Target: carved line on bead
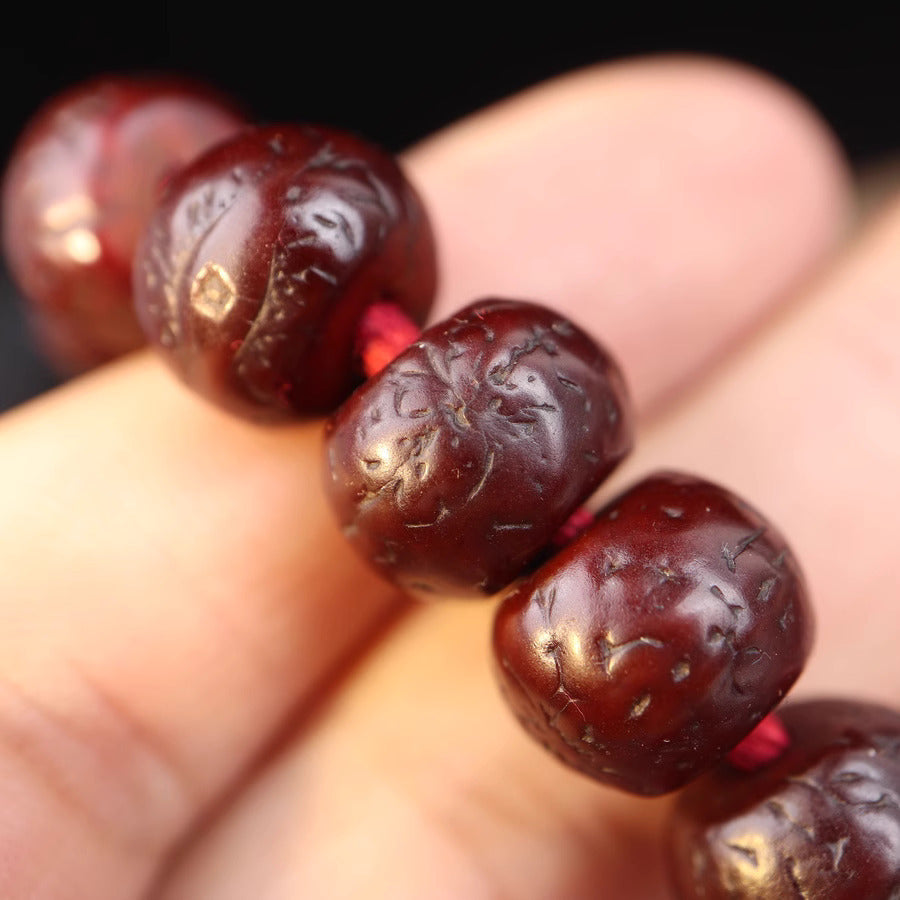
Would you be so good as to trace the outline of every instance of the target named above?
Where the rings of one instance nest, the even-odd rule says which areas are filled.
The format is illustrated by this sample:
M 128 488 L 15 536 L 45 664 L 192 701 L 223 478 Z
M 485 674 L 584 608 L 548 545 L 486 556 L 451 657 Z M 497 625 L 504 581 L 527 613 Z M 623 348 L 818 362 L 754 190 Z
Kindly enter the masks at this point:
M 395 473 L 408 470 L 412 462 L 423 454 L 434 440 L 439 430 L 436 426 L 432 425 L 424 428 L 415 435 L 406 437 L 397 442 L 397 447 L 404 446 L 405 450 L 405 456 L 399 460 L 394 469 L 394 476 L 375 490 L 368 489 L 358 500 L 355 507 L 354 522 L 358 521 L 363 514 L 388 491 L 398 493 L 405 485 L 405 475 Z
M 542 703 L 541 708 L 547 720 L 547 724 L 562 737 L 564 741 L 574 747 L 561 731 L 558 724 L 559 718 L 570 706 L 574 707 L 585 724 L 587 719 L 579 705 L 579 701 L 566 687 L 564 680 L 562 665 L 559 655 L 559 642 L 555 635 L 552 620 L 552 613 L 557 597 L 557 590 L 555 585 L 550 588 L 550 597 L 545 601 L 543 591 L 538 591 L 537 603 L 544 616 L 544 621 L 549 637 L 542 649 L 546 655 L 550 655 L 553 660 L 557 678 L 557 687 L 553 696 L 561 695 L 566 701 L 562 708 L 555 710 L 551 719 Z
M 558 346 L 552 341 L 548 339 L 546 329 L 534 327 L 532 338 L 523 345 L 516 345 L 510 350 L 508 361 L 504 364 L 497 363 L 487 374 L 488 380 L 496 386 L 502 386 L 510 387 L 509 381 L 519 362 L 524 357 L 530 355 L 539 349 L 543 349 L 548 356 L 555 356 L 559 354 Z
M 775 575 L 762 582 L 756 597 L 756 602 L 760 604 L 768 603 L 774 592 L 778 579 Z
M 789 856 L 783 860 L 783 867 L 788 880 L 796 894 L 799 900 L 810 900 L 808 893 L 800 884 L 796 874 L 796 862 L 793 857 Z
M 891 809 L 900 823 L 900 800 L 887 792 L 883 792 L 874 800 L 852 800 L 839 791 L 838 785 L 876 784 L 870 776 L 850 769 L 845 769 L 831 775 L 824 783 L 811 778 L 802 776 L 787 778 L 789 782 L 806 788 L 838 804 L 862 811 Z M 876 756 L 881 754 L 878 748 L 870 745 Z
M 611 632 L 606 633 L 608 634 L 597 637 L 594 642 L 595 646 L 599 652 L 601 665 L 606 675 L 611 676 L 621 657 L 629 651 L 639 646 L 647 646 L 657 649 L 662 649 L 666 646 L 663 641 L 647 636 L 641 636 L 635 639 L 621 642 L 617 644 L 613 642 Z
M 496 338 L 496 334 L 493 328 L 483 321 L 480 317 L 475 321 L 468 319 L 461 319 L 454 317 L 446 331 L 452 346 L 455 342 L 455 337 L 462 332 L 470 328 L 475 328 L 480 329 L 483 333 L 485 343 L 493 343 Z
M 772 799 L 766 802 L 766 808 L 777 818 L 785 821 L 804 836 L 808 841 L 815 842 L 816 838 L 814 827 L 800 822 L 793 818 L 788 812 L 786 807 L 781 801 Z
M 488 449 L 485 460 L 482 475 L 478 482 L 470 492 L 466 499 L 467 503 L 472 501 L 483 489 L 493 469 L 495 456 L 494 450 Z
M 438 510 L 434 520 L 422 523 L 404 523 L 404 527 L 410 529 L 420 529 L 433 527 L 437 525 L 450 515 L 450 510 L 441 498 L 438 505 Z
M 306 165 L 304 169 L 314 169 L 329 168 L 342 174 L 352 170 L 357 179 L 361 176 L 371 190 L 371 194 L 364 194 L 353 198 L 355 202 L 368 202 L 376 206 L 386 219 L 396 218 L 397 211 L 392 201 L 391 195 L 381 179 L 373 172 L 370 165 L 363 160 L 353 156 L 337 154 L 329 141 Z
M 838 872 L 846 847 L 850 840 L 849 836 L 845 835 L 833 842 L 827 842 L 825 845 L 832 856 L 832 872 Z
M 635 699 L 630 708 L 628 716 L 629 719 L 636 719 L 642 717 L 652 702 L 652 696 L 650 692 L 645 692 Z
M 784 611 L 778 620 L 778 624 L 779 628 L 782 632 L 786 632 L 793 619 L 794 613 L 794 602 L 793 597 L 789 597 L 789 598 Z
M 739 612 L 745 611 L 745 607 L 740 604 L 730 602 L 726 597 L 722 588 L 717 585 L 713 585 L 709 588 L 711 595 L 723 603 L 733 617 L 737 618 Z
M 752 847 L 743 845 L 735 842 L 729 842 L 725 844 L 727 848 L 740 854 L 755 868 L 759 868 L 759 861 L 757 853 Z
M 726 544 L 722 548 L 722 555 L 730 572 L 734 573 L 736 570 L 736 559 L 743 553 L 765 532 L 766 528 L 763 526 L 741 539 L 733 550 Z

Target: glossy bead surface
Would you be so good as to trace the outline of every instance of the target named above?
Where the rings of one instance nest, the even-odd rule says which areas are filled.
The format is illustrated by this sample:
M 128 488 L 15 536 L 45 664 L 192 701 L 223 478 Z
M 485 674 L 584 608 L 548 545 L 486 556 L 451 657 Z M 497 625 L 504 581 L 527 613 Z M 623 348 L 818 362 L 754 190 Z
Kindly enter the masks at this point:
M 456 594 L 492 593 L 513 580 L 548 542 L 558 528 L 631 448 L 632 432 L 624 382 L 612 358 L 581 330 L 554 312 L 534 304 L 505 300 L 485 300 L 467 307 L 452 318 L 433 327 L 349 399 L 331 419 L 326 433 L 327 489 L 346 535 L 387 577 L 412 590 Z
M 64 371 L 81 371 L 129 351 L 145 343 L 132 305 L 131 276 L 133 254 L 165 179 L 211 145 L 237 132 L 244 119 L 226 101 L 199 85 L 172 79 L 112 76 L 86 83 L 56 98 L 37 113 L 14 149 L 3 184 L 3 247 L 12 276 L 29 303 L 29 313 L 49 357 Z
M 589 529 L 504 597 L 493 627 L 496 668 L 504 695 L 526 730 L 562 761 L 599 780 L 637 794 L 654 795 L 674 790 L 713 766 L 770 711 L 800 674 L 811 646 L 812 620 L 800 571 L 780 534 L 757 513 L 724 488 L 684 474 L 662 473 L 643 480 L 605 507 Z
M 668 844 L 678 896 L 684 900 L 781 900 L 794 897 L 815 900 L 891 900 L 900 896 L 900 714 L 878 706 L 841 700 L 819 700 L 789 705 L 779 712 L 792 744 L 778 760 L 754 773 L 742 773 L 726 765 L 693 784 L 680 797 L 668 829 Z
M 229 410 L 256 420 L 277 420 L 330 411 L 363 379 L 355 358 L 357 324 L 365 309 L 373 303 L 393 302 L 418 323 L 424 320 L 433 298 L 436 276 L 435 250 L 427 217 L 415 193 L 390 155 L 350 134 L 314 127 L 275 126 L 250 130 L 209 152 L 172 180 L 142 242 L 135 265 L 135 300 L 144 330 L 187 384 Z

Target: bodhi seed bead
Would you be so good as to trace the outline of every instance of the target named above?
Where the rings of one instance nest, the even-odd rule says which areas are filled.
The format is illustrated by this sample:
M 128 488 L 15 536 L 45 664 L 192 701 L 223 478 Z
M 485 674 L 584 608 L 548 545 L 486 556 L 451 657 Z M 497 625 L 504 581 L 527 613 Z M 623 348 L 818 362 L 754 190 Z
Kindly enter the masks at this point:
M 435 251 L 430 226 L 418 197 L 391 156 L 368 142 L 332 129 L 292 126 L 249 129 L 213 149 L 172 179 L 139 248 L 135 266 L 135 300 L 145 333 L 186 383 L 222 407 L 257 421 L 280 421 L 332 411 L 364 377 L 357 355 L 357 325 L 369 306 L 391 302 L 416 322 L 423 321 L 433 300 L 436 277 Z
M 679 788 L 716 764 L 779 702 L 801 672 L 811 647 L 813 627 L 802 575 L 786 543 L 774 527 L 733 494 L 709 482 L 677 473 L 662 473 L 643 480 L 605 507 L 587 530 L 509 593 L 499 607 L 493 632 L 496 669 L 504 695 L 525 729 L 563 762 L 599 780 L 637 794 L 656 795 Z
M 631 448 L 632 428 L 624 381 L 611 357 L 571 322 L 552 311 L 532 303 L 493 299 L 471 304 L 451 318 L 431 328 L 381 372 L 364 384 L 333 416 L 326 431 L 327 490 L 343 530 L 357 549 L 389 578 L 410 590 L 449 594 L 494 593 L 518 575 L 550 541 L 557 530 Z

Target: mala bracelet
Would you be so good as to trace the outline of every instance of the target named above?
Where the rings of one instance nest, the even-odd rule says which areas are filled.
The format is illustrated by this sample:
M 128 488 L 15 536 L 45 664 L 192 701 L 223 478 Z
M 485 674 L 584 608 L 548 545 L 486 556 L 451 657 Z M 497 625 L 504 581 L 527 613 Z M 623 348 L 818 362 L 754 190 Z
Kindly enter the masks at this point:
M 493 653 L 500 689 L 523 727 L 561 761 L 605 784 L 645 796 L 682 788 L 666 837 L 675 888 L 680 898 L 886 898 L 900 897 L 900 715 L 877 707 L 837 700 L 798 704 L 770 714 L 801 673 L 812 646 L 813 619 L 801 571 L 781 534 L 754 509 L 718 484 L 668 471 L 649 476 L 591 515 L 582 506 L 632 448 L 633 432 L 625 382 L 611 355 L 575 324 L 536 303 L 502 299 L 481 300 L 419 334 L 436 292 L 436 255 L 430 226 L 418 196 L 390 155 L 354 136 L 317 126 L 247 127 L 227 102 L 196 86 L 106 78 L 71 92 L 42 110 L 15 150 L 4 184 L 4 249 L 45 343 L 63 366 L 84 368 L 136 346 L 136 322 L 185 383 L 222 407 L 260 423 L 331 413 L 325 429 L 324 480 L 340 526 L 355 549 L 397 586 L 432 596 L 489 595 L 505 589 L 494 620 Z M 137 316 L 123 301 L 131 277 Z M 142 147 L 126 141 L 139 121 Z

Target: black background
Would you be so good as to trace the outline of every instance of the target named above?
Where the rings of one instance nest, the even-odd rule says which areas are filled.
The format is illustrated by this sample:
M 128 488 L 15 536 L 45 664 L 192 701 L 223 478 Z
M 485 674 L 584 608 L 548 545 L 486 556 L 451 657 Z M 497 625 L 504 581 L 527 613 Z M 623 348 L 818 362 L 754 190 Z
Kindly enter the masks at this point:
M 594 5 L 590 15 L 563 3 L 540 6 L 538 13 L 495 13 L 501 6 L 419 5 L 413 14 L 369 6 L 363 14 L 341 4 L 276 6 L 262 2 L 231 7 L 187 2 L 149 5 L 143 0 L 132 4 L 67 6 L 55 12 L 37 3 L 0 37 L 0 82 L 4 87 L 0 148 L 4 158 L 27 119 L 48 96 L 89 76 L 110 71 L 170 70 L 193 74 L 226 90 L 264 121 L 308 120 L 348 127 L 396 151 L 463 115 L 522 88 L 571 69 L 624 56 L 661 52 L 709 53 L 742 60 L 775 74 L 805 94 L 828 120 L 857 166 L 877 160 L 900 146 L 900 14 L 857 13 L 832 19 L 742 17 L 731 12 L 701 16 L 680 10 L 662 13 L 635 3 L 627 11 Z M 22 329 L 18 297 L 4 283 L 0 307 L 0 407 L 8 406 L 52 384 L 52 376 L 36 357 Z

